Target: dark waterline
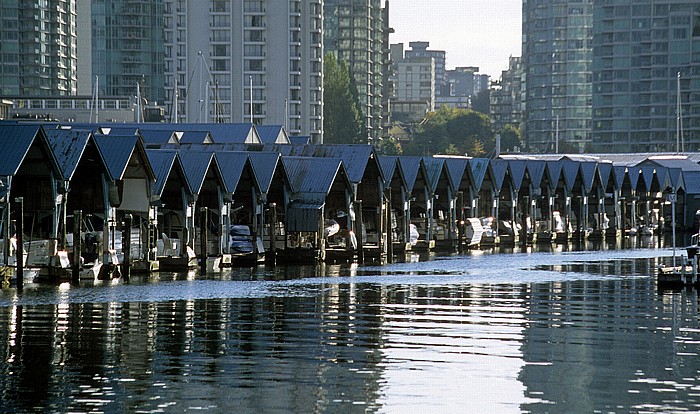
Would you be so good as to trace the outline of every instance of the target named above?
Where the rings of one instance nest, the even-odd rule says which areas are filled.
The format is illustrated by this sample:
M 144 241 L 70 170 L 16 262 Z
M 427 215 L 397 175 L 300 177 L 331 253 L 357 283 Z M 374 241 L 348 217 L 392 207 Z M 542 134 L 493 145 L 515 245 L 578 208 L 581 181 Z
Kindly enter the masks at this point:
M 654 275 L 656 266 L 669 260 L 670 249 L 524 252 L 497 255 L 480 252 L 384 266 L 324 266 L 239 269 L 211 275 L 166 274 L 119 283 L 101 283 L 94 286 L 28 286 L 21 295 L 13 289 L 0 291 L 0 412 L 178 412 L 207 410 L 213 412 L 522 412 L 544 413 L 599 412 L 675 412 L 700 410 L 698 298 L 694 289 L 659 293 Z

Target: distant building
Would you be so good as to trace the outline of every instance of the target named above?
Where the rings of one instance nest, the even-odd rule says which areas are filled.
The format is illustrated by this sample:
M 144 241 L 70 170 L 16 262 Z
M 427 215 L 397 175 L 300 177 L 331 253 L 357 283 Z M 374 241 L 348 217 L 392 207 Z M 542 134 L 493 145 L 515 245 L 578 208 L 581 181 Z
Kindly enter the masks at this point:
M 522 82 L 522 66 L 520 57 L 510 57 L 508 70 L 502 71 L 501 78 L 492 84 L 490 96 L 490 115 L 494 131 L 501 131 L 506 125 L 510 125 L 516 128 L 520 128 L 520 124 L 522 120 L 521 84 Z
M 593 0 L 584 0 L 563 2 L 559 0 L 542 0 L 538 1 L 523 1 L 523 37 L 522 54 L 525 104 L 523 108 L 523 136 L 531 150 L 545 152 L 554 150 L 557 135 L 562 150 L 583 152 L 591 144 L 592 62 Z
M 388 26 L 388 12 L 389 2 L 385 1 L 385 8 L 382 8 L 382 0 L 324 0 L 324 51 L 334 53 L 338 59 L 348 64 L 356 84 L 368 134 L 368 140 L 376 140 L 381 137 L 385 122 L 387 99 L 385 85 L 388 82 L 386 68 L 389 52 L 388 34 L 390 30 Z
M 405 51 L 405 58 L 409 59 L 418 58 L 433 58 L 435 62 L 435 91 L 436 96 L 449 96 L 449 90 L 447 89 L 446 64 L 446 52 L 441 50 L 428 50 L 429 42 L 423 41 L 409 42 L 410 49 Z
M 141 96 L 151 102 L 162 104 L 165 100 L 165 58 L 163 16 L 164 9 L 162 0 L 76 0 L 79 19 L 81 23 L 78 27 L 79 45 L 79 94 L 92 95 L 96 83 L 101 96 L 136 96 L 138 82 Z
M 414 121 L 422 119 L 425 114 L 435 110 L 435 62 L 433 58 L 429 57 L 422 57 L 418 58 L 405 58 L 401 61 L 395 62 L 395 95 L 391 102 L 392 108 L 392 118 L 396 121 Z
M 193 122 L 225 122 L 285 125 L 290 135 L 309 135 L 313 143 L 321 143 L 323 123 L 322 43 L 323 9 L 321 0 L 213 0 L 209 2 L 174 0 L 164 0 L 166 102 L 171 115 L 177 111 L 179 120 Z M 178 103 L 176 111 L 172 108 L 174 102 Z
M 700 2 L 688 0 L 635 1 L 633 2 L 596 2 L 593 7 L 593 101 L 592 147 L 594 151 L 610 152 L 700 151 L 700 88 L 699 80 L 700 74 Z M 683 137 L 677 139 L 677 74 L 680 73 L 680 90 Z
M 0 93 L 3 97 L 18 96 L 61 96 L 77 94 L 77 61 L 76 6 L 74 0 L 15 0 L 0 2 L 0 37 L 2 41 L 0 49 Z
M 92 122 L 119 122 L 132 123 L 136 121 L 136 106 L 134 101 L 128 98 L 108 97 L 103 97 L 99 99 L 98 105 L 95 109 L 93 97 L 89 96 L 64 96 L 62 97 L 19 97 L 7 102 L 6 113 L 6 119 L 21 119 L 87 123 Z M 161 120 L 152 119 L 157 122 Z M 159 108 L 149 108 L 155 110 Z
M 490 76 L 479 74 L 479 67 L 458 67 L 453 70 L 446 70 L 446 85 L 443 89 L 444 94 L 436 96 L 436 107 L 447 106 L 453 108 L 463 108 L 467 109 L 472 107 L 472 100 L 481 90 L 488 89 L 489 77 Z

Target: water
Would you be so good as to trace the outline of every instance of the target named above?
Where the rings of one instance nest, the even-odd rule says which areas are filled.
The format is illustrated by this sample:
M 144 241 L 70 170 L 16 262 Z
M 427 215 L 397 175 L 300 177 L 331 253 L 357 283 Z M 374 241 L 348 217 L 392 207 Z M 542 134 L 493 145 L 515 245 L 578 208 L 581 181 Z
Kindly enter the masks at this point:
M 645 250 L 492 254 L 477 253 L 378 267 L 335 266 L 243 269 L 205 277 L 165 274 L 156 277 L 77 288 L 68 286 L 28 286 L 20 296 L 13 290 L 0 291 L 0 412 L 297 412 L 302 413 L 423 412 L 530 413 L 697 412 L 700 408 L 698 297 L 694 289 L 660 293 L 653 276 L 661 256 L 669 256 L 670 250 Z

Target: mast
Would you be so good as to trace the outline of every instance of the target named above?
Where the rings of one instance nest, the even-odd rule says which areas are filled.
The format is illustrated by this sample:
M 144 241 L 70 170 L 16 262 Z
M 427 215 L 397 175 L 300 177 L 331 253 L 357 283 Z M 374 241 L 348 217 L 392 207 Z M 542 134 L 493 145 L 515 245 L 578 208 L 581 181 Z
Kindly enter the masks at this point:
M 174 81 L 173 106 L 171 119 L 171 123 L 178 123 L 178 82 L 176 78 L 175 77 Z

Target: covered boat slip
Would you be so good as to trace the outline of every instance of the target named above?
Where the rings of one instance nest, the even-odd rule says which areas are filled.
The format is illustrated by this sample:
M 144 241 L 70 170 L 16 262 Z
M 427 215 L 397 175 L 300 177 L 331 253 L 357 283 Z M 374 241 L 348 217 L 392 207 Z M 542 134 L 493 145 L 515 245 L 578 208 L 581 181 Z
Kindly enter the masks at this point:
M 22 262 L 45 269 L 44 274 L 71 274 L 71 264 L 78 262 L 83 271 L 95 262 L 106 275 L 118 275 L 127 259 L 129 270 L 185 269 L 198 265 L 251 265 L 261 261 L 316 260 L 341 261 L 388 260 L 398 253 L 414 250 L 469 248 L 532 243 L 564 243 L 576 239 L 656 236 L 671 228 L 696 230 L 696 212 L 700 207 L 700 156 L 689 154 L 652 154 L 556 155 L 509 154 L 496 159 L 442 156 L 430 157 L 384 156 L 368 145 L 338 145 L 290 144 L 281 127 L 261 128 L 248 124 L 234 126 L 142 124 L 124 125 L 43 125 L 8 122 L 0 123 L 0 136 L 6 148 L 0 168 L 3 262 L 12 266 L 17 262 L 16 199 L 22 197 Z M 81 261 L 73 260 L 74 228 L 80 235 Z M 677 221 L 669 219 L 675 207 Z M 76 227 L 74 212 L 81 213 Z

